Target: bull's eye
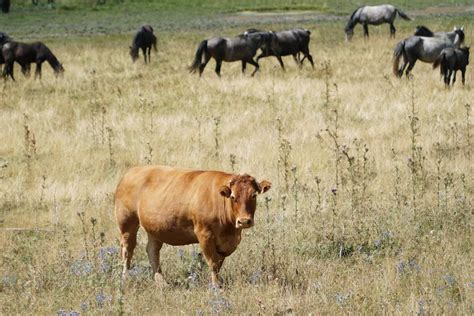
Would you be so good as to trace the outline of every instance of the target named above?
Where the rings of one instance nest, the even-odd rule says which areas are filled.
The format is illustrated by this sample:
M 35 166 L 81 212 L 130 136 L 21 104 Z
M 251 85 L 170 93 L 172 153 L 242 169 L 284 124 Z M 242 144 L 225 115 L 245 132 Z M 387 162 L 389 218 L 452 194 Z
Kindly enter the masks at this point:
M 235 197 L 232 193 L 230 197 L 233 202 L 235 199 Z
M 253 199 L 255 199 L 257 197 L 257 193 L 253 193 L 251 197 Z

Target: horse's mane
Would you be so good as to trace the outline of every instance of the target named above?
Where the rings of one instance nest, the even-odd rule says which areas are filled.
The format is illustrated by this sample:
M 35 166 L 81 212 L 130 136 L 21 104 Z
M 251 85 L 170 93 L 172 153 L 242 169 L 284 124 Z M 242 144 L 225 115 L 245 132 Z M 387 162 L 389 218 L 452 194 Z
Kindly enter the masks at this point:
M 357 11 L 364 7 L 365 6 L 361 6 L 359 7 L 354 11 L 353 12 L 350 17 L 349 19 L 352 20 Z
M 425 36 L 432 37 L 434 34 L 430 29 L 423 25 L 420 25 L 416 27 L 416 30 L 414 35 L 421 36 Z

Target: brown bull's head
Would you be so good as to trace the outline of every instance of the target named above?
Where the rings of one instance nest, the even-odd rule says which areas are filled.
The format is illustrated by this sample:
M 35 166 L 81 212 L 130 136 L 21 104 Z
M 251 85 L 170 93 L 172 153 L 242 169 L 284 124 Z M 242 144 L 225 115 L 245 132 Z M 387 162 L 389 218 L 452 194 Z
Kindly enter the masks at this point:
M 271 187 L 271 183 L 265 180 L 259 183 L 258 183 L 254 177 L 246 174 L 242 175 L 237 175 L 232 178 L 227 185 L 221 187 L 220 194 L 226 198 L 229 198 L 232 206 L 232 216 L 235 220 L 235 228 L 249 228 L 253 226 L 254 222 L 254 215 L 256 208 L 256 198 L 258 194 L 266 193 Z

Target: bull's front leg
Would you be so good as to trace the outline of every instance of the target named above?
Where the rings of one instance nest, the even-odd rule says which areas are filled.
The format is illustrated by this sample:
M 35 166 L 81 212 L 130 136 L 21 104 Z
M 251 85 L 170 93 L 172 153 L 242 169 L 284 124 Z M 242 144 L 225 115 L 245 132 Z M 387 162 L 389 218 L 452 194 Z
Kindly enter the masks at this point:
M 195 232 L 198 238 L 199 243 L 209 267 L 211 270 L 211 279 L 214 286 L 220 287 L 219 278 L 219 272 L 222 265 L 224 261 L 225 257 L 221 255 L 217 252 L 217 248 L 215 240 L 215 236 L 211 232 L 206 229 L 196 229 Z

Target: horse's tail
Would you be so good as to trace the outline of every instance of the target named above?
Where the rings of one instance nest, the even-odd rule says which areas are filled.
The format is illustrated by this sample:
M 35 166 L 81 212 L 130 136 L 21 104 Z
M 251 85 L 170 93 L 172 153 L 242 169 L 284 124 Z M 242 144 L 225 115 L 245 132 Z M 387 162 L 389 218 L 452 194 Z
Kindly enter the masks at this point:
M 201 66 L 202 56 L 206 49 L 207 49 L 207 45 L 208 41 L 206 40 L 205 40 L 200 43 L 196 52 L 194 60 L 191 66 L 190 65 L 189 70 L 192 74 L 193 73 Z
M 405 20 L 411 21 L 412 19 L 406 15 L 403 11 L 397 8 L 395 9 L 398 14 L 398 16 Z
M 444 75 L 446 71 L 444 70 L 446 70 L 444 66 L 446 58 L 445 52 L 441 52 L 441 53 L 436 59 L 433 64 L 433 69 L 435 69 L 441 65 L 440 69 L 441 75 Z
M 393 59 L 393 72 L 395 75 L 396 76 L 401 77 L 401 74 L 399 74 L 399 65 L 400 59 L 404 53 L 405 51 L 405 41 L 403 40 L 396 45 L 394 52 Z
M 157 37 L 154 35 L 153 34 L 152 43 L 153 47 L 155 52 L 157 52 Z

